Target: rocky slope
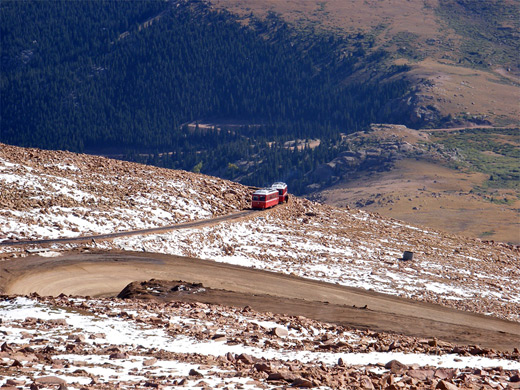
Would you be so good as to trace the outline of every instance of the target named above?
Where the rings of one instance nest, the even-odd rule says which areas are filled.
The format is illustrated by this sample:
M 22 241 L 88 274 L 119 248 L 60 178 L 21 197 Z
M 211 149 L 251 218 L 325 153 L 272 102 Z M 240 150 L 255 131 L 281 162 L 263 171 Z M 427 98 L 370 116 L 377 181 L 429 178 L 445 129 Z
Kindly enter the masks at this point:
M 66 152 L 19 148 L 0 143 L 0 239 L 51 238 L 76 236 L 80 234 L 112 232 L 168 225 L 198 219 L 209 218 L 239 210 L 248 205 L 248 188 L 232 182 L 193 173 L 148 167 L 138 164 Z
M 339 209 L 315 204 L 308 201 L 295 200 L 286 207 L 275 209 L 267 215 L 255 216 L 243 221 L 143 237 L 119 238 L 109 242 L 97 242 L 96 247 L 107 249 L 113 248 L 174 254 L 209 259 L 297 275 L 436 303 L 485 314 L 491 314 L 514 320 L 520 320 L 519 267 L 519 248 L 514 246 L 489 242 L 420 229 L 360 211 Z M 401 261 L 404 250 L 414 251 L 414 261 Z
M 147 389 L 151 388 L 170 389 L 178 388 L 207 389 L 279 389 L 289 387 L 331 389 L 347 388 L 356 389 L 487 389 L 520 388 L 518 350 L 508 354 L 474 347 L 459 347 L 432 339 L 419 339 L 350 329 L 332 324 L 321 323 L 304 318 L 253 312 L 248 308 L 232 308 L 206 304 L 177 302 L 165 303 L 150 301 L 108 299 L 96 300 L 65 296 L 43 298 L 35 296 L 28 298 L 2 298 L 0 312 L 4 319 L 0 327 L 3 337 L 0 354 L 0 377 L 5 389 Z
M 452 345 L 437 340 L 412 338 L 350 329 L 303 318 L 254 312 L 248 308 L 232 308 L 196 303 L 168 302 L 70 297 L 32 297 L 3 297 L 0 303 L 0 336 L 3 343 L 0 354 L 0 383 L 9 388 L 101 389 L 124 388 L 219 388 L 238 389 L 298 387 L 387 389 L 410 388 L 518 388 L 520 363 L 517 349 L 509 353 Z M 121 249 L 187 255 L 291 274 L 382 292 L 519 321 L 520 308 L 520 264 L 519 247 L 479 240 L 419 228 L 359 210 L 339 209 L 292 197 L 289 204 L 239 220 L 201 228 L 91 242 L 77 249 Z M 231 212 L 247 207 L 248 189 L 226 181 L 190 173 L 165 170 L 96 157 L 0 145 L 0 227 L 4 239 L 56 237 L 162 225 Z M 14 261 L 32 247 L 1 247 L 2 262 Z M 56 256 L 80 244 L 50 244 L 43 255 Z M 413 261 L 401 260 L 405 250 L 414 252 Z
M 445 305 L 484 314 L 491 314 L 516 321 L 520 320 L 520 247 L 483 241 L 410 226 L 400 222 L 362 211 L 336 208 L 294 198 L 289 204 L 260 214 L 254 214 L 242 220 L 198 228 L 91 242 L 86 247 L 154 252 L 203 258 L 297 275 Z M 161 169 L 96 157 L 60 152 L 42 151 L 3 146 L 1 160 L 2 168 L 1 229 L 5 238 L 29 238 L 56 237 L 169 224 L 195 218 L 209 218 L 213 215 L 238 210 L 247 206 L 248 188 L 230 182 L 191 173 Z M 24 248 L 0 247 L 3 256 L 23 255 Z M 84 244 L 52 245 L 55 254 Z M 414 252 L 414 261 L 401 261 L 404 250 Z

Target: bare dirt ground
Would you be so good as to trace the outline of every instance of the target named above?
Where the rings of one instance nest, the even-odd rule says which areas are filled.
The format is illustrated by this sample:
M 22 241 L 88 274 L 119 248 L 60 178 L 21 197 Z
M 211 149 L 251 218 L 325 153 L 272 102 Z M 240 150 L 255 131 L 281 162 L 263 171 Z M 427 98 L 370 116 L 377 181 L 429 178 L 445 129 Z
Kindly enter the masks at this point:
M 392 21 L 390 28 L 392 34 L 402 31 L 408 31 L 424 35 L 439 33 L 432 6 L 426 7 L 424 3 L 435 6 L 437 2 L 436 0 L 418 1 L 398 0 L 354 2 L 348 2 L 341 0 L 329 0 L 325 1 L 313 0 L 304 2 L 293 0 L 289 1 L 269 0 L 258 1 L 254 0 L 235 0 L 231 1 L 213 0 L 212 3 L 217 7 L 225 8 L 241 16 L 246 16 L 251 12 L 257 16 L 264 17 L 270 12 L 274 12 L 283 16 L 288 21 L 305 26 L 316 25 L 324 29 L 332 29 L 369 31 L 382 24 L 387 24 Z
M 57 295 L 61 293 L 88 296 L 116 296 L 129 282 L 152 279 L 181 280 L 193 283 L 201 283 L 212 290 L 207 293 L 187 296 L 186 300 L 199 300 L 205 303 L 215 303 L 234 306 L 249 306 L 255 310 L 292 315 L 301 315 L 314 319 L 364 329 L 421 337 L 433 337 L 458 344 L 475 345 L 502 350 L 511 350 L 520 345 L 520 324 L 431 304 L 404 299 L 368 291 L 231 265 L 175 256 L 121 252 L 99 252 L 95 253 L 73 253 L 59 258 L 44 258 L 35 256 L 3 262 L 0 272 L 0 285 L 5 294 L 27 294 L 35 292 L 41 295 Z

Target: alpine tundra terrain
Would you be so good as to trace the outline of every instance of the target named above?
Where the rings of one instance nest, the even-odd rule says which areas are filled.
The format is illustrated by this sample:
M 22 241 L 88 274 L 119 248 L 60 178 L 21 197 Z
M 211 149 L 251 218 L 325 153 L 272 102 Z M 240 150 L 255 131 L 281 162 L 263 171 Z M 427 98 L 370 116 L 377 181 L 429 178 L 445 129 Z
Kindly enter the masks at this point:
M 420 225 L 433 227 L 454 233 L 520 244 L 518 171 L 520 100 L 520 72 L 518 58 L 520 30 L 520 3 L 516 0 L 494 0 L 483 2 L 467 0 L 384 0 L 374 1 L 312 0 L 307 2 L 268 0 L 213 0 L 215 7 L 228 10 L 240 16 L 246 25 L 255 16 L 275 22 L 278 18 L 308 33 L 334 34 L 345 38 L 349 44 L 344 50 L 345 56 L 361 47 L 367 54 L 348 80 L 385 81 L 384 72 L 393 66 L 405 66 L 407 70 L 400 75 L 413 85 L 406 95 L 388 105 L 392 111 L 405 113 L 398 123 L 415 128 L 450 128 L 454 131 L 411 134 L 399 126 L 383 126 L 372 136 L 354 134 L 343 138 L 341 145 L 349 145 L 351 154 L 343 148 L 335 157 L 324 163 L 308 175 L 313 179 L 304 192 L 312 199 L 338 206 L 348 205 Z M 414 147 L 395 149 L 403 140 Z
M 520 388 L 520 254 L 517 246 L 474 239 L 417 227 L 365 211 L 327 206 L 292 196 L 288 204 L 265 211 L 248 210 L 251 188 L 213 177 L 78 154 L 0 145 L 0 260 L 1 316 L 0 378 L 3 388 L 70 389 L 222 388 L 227 389 L 339 388 L 386 389 L 491 389 Z M 38 239 L 85 238 L 42 243 Z M 128 234 L 104 239 L 100 235 L 118 232 Z M 404 250 L 414 252 L 411 260 L 402 259 Z M 198 220 L 208 221 L 203 227 L 190 224 Z M 160 227 L 165 230 L 137 232 Z M 230 214 L 231 220 L 216 220 Z
M 520 187 L 518 128 L 520 88 L 518 56 L 520 37 L 520 4 L 518 0 L 369 0 L 361 1 L 327 0 L 289 1 L 267 0 L 104 2 L 75 2 L 57 0 L 48 4 L 36 1 L 2 1 L 0 5 L 2 55 L 0 59 L 1 107 L 0 142 L 12 145 L 95 154 L 162 167 L 203 173 L 253 186 L 265 186 L 280 180 L 286 182 L 293 193 L 334 205 L 361 208 L 410 223 L 479 238 L 518 244 Z M 148 213 L 148 222 L 162 218 Z
M 345 136 L 343 142 L 349 144 L 349 150 L 327 163 L 318 166 L 312 174 L 316 177 L 316 191 L 309 195 L 310 199 L 338 206 L 352 206 L 409 222 L 418 225 L 434 227 L 448 232 L 518 244 L 520 243 L 520 171 L 519 166 L 520 148 L 518 128 L 483 128 L 414 130 L 401 125 L 373 125 L 370 130 Z M 334 184 L 327 187 L 326 182 Z

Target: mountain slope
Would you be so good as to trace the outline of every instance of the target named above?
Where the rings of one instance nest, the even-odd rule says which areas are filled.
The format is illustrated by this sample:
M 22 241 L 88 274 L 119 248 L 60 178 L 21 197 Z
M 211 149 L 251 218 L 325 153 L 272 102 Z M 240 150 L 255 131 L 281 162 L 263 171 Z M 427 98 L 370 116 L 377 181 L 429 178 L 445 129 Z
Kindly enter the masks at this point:
M 9 239 L 70 237 L 87 234 L 97 234 L 162 226 L 199 219 L 209 218 L 242 209 L 248 205 L 249 200 L 248 189 L 241 185 L 220 179 L 182 171 L 176 171 L 67 152 L 48 151 L 37 149 L 26 149 L 0 144 L 0 158 L 2 191 L 0 195 L 1 213 L 1 224 L 0 237 Z
M 2 115 L 0 141 L 15 145 L 123 156 L 127 159 L 171 168 L 194 169 L 228 178 L 241 178 L 242 183 L 266 185 L 271 181 L 305 175 L 302 166 L 333 152 L 328 148 L 339 136 L 339 132 L 349 132 L 368 126 L 371 121 L 397 121 L 401 114 L 386 107 L 387 103 L 403 95 L 409 85 L 397 76 L 402 68 L 394 67 L 384 83 L 342 82 L 352 71 L 354 65 L 364 55 L 362 51 L 353 51 L 347 56 L 341 55 L 344 39 L 334 37 L 302 36 L 279 19 L 274 23 L 259 20 L 245 27 L 231 14 L 214 10 L 200 2 L 150 2 L 133 9 L 131 3 L 115 2 L 104 8 L 102 3 L 80 3 L 54 2 L 47 7 L 40 3 L 4 2 L 1 6 L 2 26 Z M 288 153 L 281 145 L 290 140 L 323 137 L 318 154 L 307 151 Z M 216 125 L 203 129 L 196 125 L 202 121 L 214 121 Z M 223 123 L 242 124 L 231 128 L 217 125 Z
M 488 313 L 519 321 L 520 290 L 517 282 L 519 251 L 517 246 L 485 242 L 432 230 L 425 230 L 363 211 L 334 208 L 295 198 L 289 204 L 258 215 L 253 214 L 242 221 L 222 223 L 198 229 L 189 229 L 88 243 L 86 247 L 143 251 L 197 257 L 292 274 L 386 293 L 483 313 Z M 38 239 L 45 235 L 55 237 L 145 226 L 159 226 L 241 209 L 247 206 L 247 188 L 229 182 L 194 174 L 172 171 L 90 156 L 3 146 L 0 179 L 6 194 L 30 194 L 17 203 L 7 196 L 1 197 L 2 236 L 9 239 Z M 84 188 L 88 189 L 93 200 L 87 209 L 82 201 L 69 200 Z M 416 259 L 412 262 L 399 260 L 405 250 L 415 252 Z M 23 248 L 1 247 L 3 254 L 23 254 Z M 48 187 L 64 195 L 49 198 Z M 83 247 L 83 244 L 66 244 L 64 248 Z M 41 203 L 48 203 L 43 214 Z M 80 168 L 89 167 L 86 175 Z M 65 199 L 68 205 L 60 204 Z
M 370 131 L 358 132 L 344 137 L 341 142 L 349 145 L 349 151 L 341 153 L 335 158 L 325 164 L 319 165 L 311 174 L 316 182 L 310 189 L 312 194 L 306 195 L 311 199 L 337 206 L 352 206 L 408 222 L 453 233 L 516 244 L 520 243 L 519 216 L 520 197 L 518 159 L 520 155 L 520 145 L 518 141 L 519 128 L 485 128 L 414 130 L 401 125 L 373 125 Z
M 518 124 L 519 111 L 517 102 L 520 95 L 520 66 L 518 59 L 520 28 L 520 3 L 516 0 L 495 0 L 483 2 L 447 0 L 396 0 L 349 2 L 339 0 L 309 1 L 302 5 L 299 1 L 253 0 L 227 1 L 214 0 L 215 6 L 234 12 L 247 20 L 253 15 L 268 18 L 270 14 L 275 14 L 304 30 L 311 31 L 333 32 L 339 36 L 348 36 L 352 45 L 362 47 L 368 54 L 386 52 L 388 57 L 382 56 L 377 64 L 364 63 L 355 76 L 367 80 L 377 77 L 379 72 L 392 64 L 408 64 L 411 68 L 408 76 L 415 88 L 408 101 L 414 108 L 407 119 L 409 125 L 432 127 L 438 125 L 441 118 L 445 125 L 478 124 Z
M 292 197 L 289 204 L 236 221 L 194 229 L 77 244 L 26 245 L 22 247 L 1 246 L 0 288 L 14 288 L 13 277 L 24 290 L 48 293 L 54 287 L 53 296 L 1 296 L 0 303 L 2 346 L 0 353 L 0 379 L 5 386 L 66 386 L 71 389 L 144 388 L 174 389 L 180 386 L 195 388 L 272 389 L 288 386 L 326 389 L 394 386 L 404 389 L 485 387 L 492 383 L 504 387 L 517 383 L 520 368 L 518 348 L 508 336 L 500 349 L 449 342 L 431 337 L 429 328 L 421 338 L 347 327 L 342 323 L 326 323 L 296 315 L 257 311 L 250 308 L 248 298 L 256 303 L 270 300 L 290 306 L 293 311 L 305 305 L 323 313 L 338 307 L 350 311 L 353 322 L 376 308 L 353 306 L 334 292 L 326 302 L 291 299 L 287 282 L 267 287 L 263 293 L 251 296 L 229 285 L 216 289 L 183 281 L 146 279 L 154 268 L 160 276 L 181 274 L 165 254 L 189 255 L 331 282 L 324 287 L 339 291 L 343 285 L 412 298 L 411 302 L 390 296 L 413 312 L 422 300 L 430 313 L 437 311 L 435 303 L 476 313 L 470 335 L 484 316 L 493 323 L 508 327 L 515 339 L 520 338 L 519 247 L 424 230 L 367 212 L 329 207 Z M 91 156 L 0 145 L 0 225 L 4 239 L 36 239 L 44 235 L 55 236 L 157 225 L 220 214 L 247 207 L 248 188 L 207 176 Z M 116 298 L 90 298 L 127 280 L 129 275 L 138 278 Z M 233 307 L 200 301 L 212 295 L 223 302 L 234 290 L 241 303 Z M 181 258 L 191 274 L 202 274 L 195 259 Z M 414 250 L 413 261 L 400 260 L 403 250 Z M 285 276 L 280 279 L 304 282 L 313 287 L 319 283 Z M 99 223 L 79 223 L 99 213 Z M 87 290 L 89 297 L 65 295 L 70 294 Z M 56 220 L 61 222 L 50 230 L 41 229 Z M 27 254 L 26 250 L 40 251 L 41 257 Z M 133 259 L 142 258 L 141 270 Z M 237 285 L 247 283 L 247 278 L 239 278 Z M 439 317 L 436 326 L 450 319 Z M 481 335 L 498 331 L 485 328 Z M 229 274 L 232 266 L 220 271 Z M 492 316 L 511 319 L 505 322 Z M 481 340 L 488 344 L 497 340 Z

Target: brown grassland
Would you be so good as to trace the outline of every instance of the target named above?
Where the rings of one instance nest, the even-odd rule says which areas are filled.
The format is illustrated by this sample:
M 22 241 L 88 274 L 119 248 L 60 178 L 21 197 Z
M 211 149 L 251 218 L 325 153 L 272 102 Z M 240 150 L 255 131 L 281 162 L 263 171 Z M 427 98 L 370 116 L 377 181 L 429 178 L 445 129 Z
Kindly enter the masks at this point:
M 404 158 L 395 162 L 389 172 L 362 172 L 356 177 L 341 182 L 320 192 L 319 197 L 323 202 L 339 206 L 349 206 L 358 207 L 419 226 L 430 227 L 458 234 L 484 239 L 520 244 L 520 194 L 517 181 L 513 180 L 490 188 L 490 174 L 477 170 L 475 164 L 453 166 L 454 162 L 426 153 L 420 156 Z M 459 130 L 447 129 L 415 131 L 401 126 L 387 126 L 386 132 L 378 137 L 397 137 L 401 140 L 415 146 L 435 145 L 438 140 L 449 139 Z M 520 147 L 518 136 L 509 136 L 501 133 L 500 129 L 489 129 L 493 138 L 500 144 L 508 145 L 518 151 Z M 500 161 L 506 158 L 502 155 L 485 149 L 477 154 Z M 493 169 L 495 163 L 491 162 L 484 166 Z
M 322 192 L 323 200 L 327 203 L 339 206 L 364 204 L 371 199 L 375 202 L 361 208 L 419 226 L 430 227 L 446 231 L 486 239 L 520 244 L 520 226 L 518 212 L 520 205 L 518 198 L 511 204 L 495 204 L 469 191 L 476 185 L 480 185 L 487 177 L 482 173 L 464 173 L 429 162 L 412 160 L 403 160 L 398 162 L 391 172 L 378 173 L 346 183 L 339 184 Z

